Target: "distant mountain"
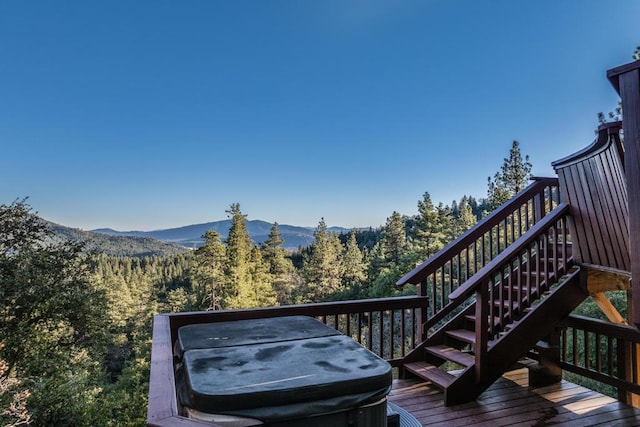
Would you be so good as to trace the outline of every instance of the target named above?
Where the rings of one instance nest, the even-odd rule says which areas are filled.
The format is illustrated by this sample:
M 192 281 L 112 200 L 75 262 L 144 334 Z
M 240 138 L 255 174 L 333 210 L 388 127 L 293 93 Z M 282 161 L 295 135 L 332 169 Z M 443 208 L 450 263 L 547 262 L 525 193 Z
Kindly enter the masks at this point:
M 190 248 L 196 248 L 203 244 L 202 236 L 209 230 L 215 230 L 221 235 L 223 240 L 227 238 L 231 224 L 231 219 L 206 223 L 196 224 L 175 228 L 150 231 L 119 231 L 107 228 L 96 229 L 91 232 L 113 236 L 147 238 L 151 238 L 166 242 L 177 244 Z M 307 246 L 314 242 L 314 228 L 278 224 L 280 234 L 284 241 L 283 248 L 294 250 L 301 246 Z M 267 240 L 272 224 L 261 220 L 250 220 L 246 222 L 249 235 L 255 244 L 260 244 Z M 339 227 L 330 227 L 330 231 L 341 233 L 350 231 L 350 229 Z
M 182 253 L 189 250 L 181 245 L 173 243 L 165 242 L 153 238 L 138 236 L 115 235 L 81 230 L 64 226 L 47 221 L 56 238 L 62 240 L 73 240 L 83 242 L 87 251 L 93 251 L 111 256 L 124 256 L 133 257 L 156 256 L 167 256 Z

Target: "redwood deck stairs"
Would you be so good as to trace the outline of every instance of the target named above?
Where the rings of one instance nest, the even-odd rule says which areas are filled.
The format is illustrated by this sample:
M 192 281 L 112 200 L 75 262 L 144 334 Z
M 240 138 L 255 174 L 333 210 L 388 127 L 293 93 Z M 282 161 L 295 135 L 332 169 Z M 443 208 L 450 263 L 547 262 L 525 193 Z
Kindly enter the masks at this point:
M 430 298 L 429 311 L 423 314 L 423 342 L 407 356 L 400 372 L 405 376 L 416 376 L 443 389 L 446 406 L 474 400 L 504 373 L 512 369 L 519 359 L 533 352 L 544 350 L 557 325 L 588 296 L 581 268 L 574 264 L 568 227 L 569 205 L 559 202 L 557 180 L 539 179 L 509 202 L 399 281 L 399 285 L 410 283 L 418 285 L 418 293 Z

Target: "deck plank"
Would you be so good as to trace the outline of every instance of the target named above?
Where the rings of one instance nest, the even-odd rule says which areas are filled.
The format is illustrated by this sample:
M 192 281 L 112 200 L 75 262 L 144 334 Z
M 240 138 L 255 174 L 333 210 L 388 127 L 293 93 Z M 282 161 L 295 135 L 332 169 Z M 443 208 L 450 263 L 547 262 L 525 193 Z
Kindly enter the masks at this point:
M 466 426 L 471 427 L 492 426 L 529 426 L 556 425 L 581 427 L 589 425 L 626 426 L 640 425 L 640 410 L 621 403 L 612 398 L 575 384 L 565 381 L 550 386 L 534 388 L 528 387 L 528 373 L 524 367 L 507 373 L 486 391 L 474 402 L 448 407 L 444 406 L 442 392 L 433 385 L 412 379 L 401 379 L 395 380 L 388 399 L 412 414 L 424 426 Z

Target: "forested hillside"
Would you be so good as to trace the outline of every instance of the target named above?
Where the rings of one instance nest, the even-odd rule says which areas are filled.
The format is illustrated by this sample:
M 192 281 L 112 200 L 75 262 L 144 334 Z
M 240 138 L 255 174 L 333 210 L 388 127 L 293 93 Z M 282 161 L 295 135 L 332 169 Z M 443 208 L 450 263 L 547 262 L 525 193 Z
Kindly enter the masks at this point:
M 82 243 L 56 238 L 50 226 L 32 213 L 25 201 L 0 206 L 0 387 L 1 421 L 5 424 L 91 426 L 145 426 L 152 318 L 156 313 L 195 310 L 211 310 L 319 302 L 328 300 L 382 297 L 415 293 L 413 288 L 399 289 L 394 285 L 398 278 L 475 224 L 479 217 L 526 185 L 531 166 L 527 158 L 523 159 L 515 141 L 501 170 L 489 181 L 487 198 L 480 201 L 465 195 L 449 204 L 434 204 L 427 191 L 417 201 L 417 215 L 408 216 L 392 211 L 382 228 L 338 234 L 330 231 L 322 218 L 314 231 L 314 244 L 294 252 L 285 250 L 277 222 L 271 226 L 266 240 L 259 246 L 253 244 L 248 232 L 246 216 L 238 203 L 229 206 L 230 228 L 225 239 L 215 230 L 207 230 L 203 236 L 205 244 L 196 250 L 172 255 L 127 257 L 86 251 Z
M 84 245 L 84 250 L 88 252 L 97 252 L 109 256 L 152 257 L 161 257 L 179 254 L 187 251 L 187 248 L 179 244 L 164 242 L 150 237 L 109 235 L 101 233 L 91 232 L 63 226 L 58 224 L 49 223 L 49 227 L 53 234 L 53 238 L 64 240 L 82 242 Z

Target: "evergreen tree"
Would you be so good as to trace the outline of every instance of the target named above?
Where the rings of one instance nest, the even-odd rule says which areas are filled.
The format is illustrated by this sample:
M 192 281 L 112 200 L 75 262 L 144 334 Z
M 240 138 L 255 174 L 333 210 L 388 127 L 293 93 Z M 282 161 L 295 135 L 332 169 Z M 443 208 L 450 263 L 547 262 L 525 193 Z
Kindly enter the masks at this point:
M 429 192 L 424 192 L 422 200 L 418 200 L 418 214 L 414 220 L 414 226 L 412 230 L 412 234 L 414 246 L 417 253 L 417 259 L 424 261 L 433 255 L 443 247 L 443 241 L 445 238 L 442 231 L 444 227 L 440 222 L 442 218 L 441 210 L 437 209 L 432 202 Z
M 458 205 L 459 212 L 457 216 L 454 220 L 454 239 L 460 235 L 473 226 L 477 223 L 477 217 L 474 215 L 472 207 L 467 196 L 463 196 Z
M 310 255 L 304 256 L 302 273 L 305 281 L 305 294 L 303 297 L 303 302 L 314 302 L 325 300 L 333 295 L 343 290 L 341 276 L 341 258 L 342 246 L 336 234 L 328 231 L 325 221 L 322 218 L 314 233 L 315 243 L 310 246 Z
M 343 270 L 342 277 L 344 286 L 350 294 L 357 297 L 361 296 L 361 287 L 366 279 L 366 266 L 362 252 L 359 248 L 357 243 L 355 230 L 352 230 L 346 243 L 342 258 Z
M 272 280 L 273 289 L 276 291 L 278 303 L 284 305 L 293 303 L 294 279 L 293 275 L 295 271 L 292 261 L 288 258 L 285 250 L 281 246 L 284 242 L 280 235 L 277 223 L 274 223 L 270 230 L 268 238 L 262 245 L 262 255 L 264 260 L 268 265 Z
M 405 221 L 401 215 L 397 212 L 395 210 L 387 220 L 382 240 L 382 245 L 388 262 L 395 264 L 399 263 L 401 257 L 404 253 L 406 248 L 406 242 Z
M 516 194 L 525 188 L 531 177 L 532 165 L 527 154 L 523 160 L 518 141 L 513 141 L 508 158 L 504 158 L 503 164 L 500 171 L 496 172 L 493 179 L 488 178 L 488 206 L 490 210 L 494 210 L 507 201 Z
M 272 286 L 272 276 L 269 272 L 269 264 L 264 261 L 259 248 L 253 247 L 251 251 L 250 268 L 250 280 L 248 288 L 240 287 L 241 291 L 248 291 L 248 295 L 239 295 L 243 302 L 243 308 L 260 307 L 268 307 L 278 305 L 276 293 Z
M 222 244 L 220 234 L 213 230 L 208 230 L 203 237 L 205 240 L 204 245 L 197 249 L 194 254 L 194 260 L 191 272 L 191 276 L 193 291 L 193 301 L 189 309 L 194 310 L 214 310 L 222 308 L 229 298 L 226 282 L 225 271 L 227 264 L 227 252 L 225 246 Z M 181 297 L 179 293 L 173 293 L 174 300 Z
M 231 225 L 228 236 L 226 240 L 227 246 L 227 276 L 229 292 L 229 298 L 228 303 L 224 308 L 243 308 L 245 303 L 240 296 L 249 294 L 250 278 L 249 268 L 252 244 L 246 225 L 246 215 L 242 214 L 239 203 L 233 203 L 227 213 L 231 218 Z
M 406 221 L 398 212 L 394 211 L 390 217 L 388 217 L 382 233 L 382 238 L 380 242 L 374 246 L 371 256 L 369 281 L 371 282 L 371 287 L 369 291 L 369 296 L 374 297 L 384 297 L 397 295 L 398 291 L 395 286 L 395 282 L 407 271 L 408 259 L 409 254 L 405 226 Z

